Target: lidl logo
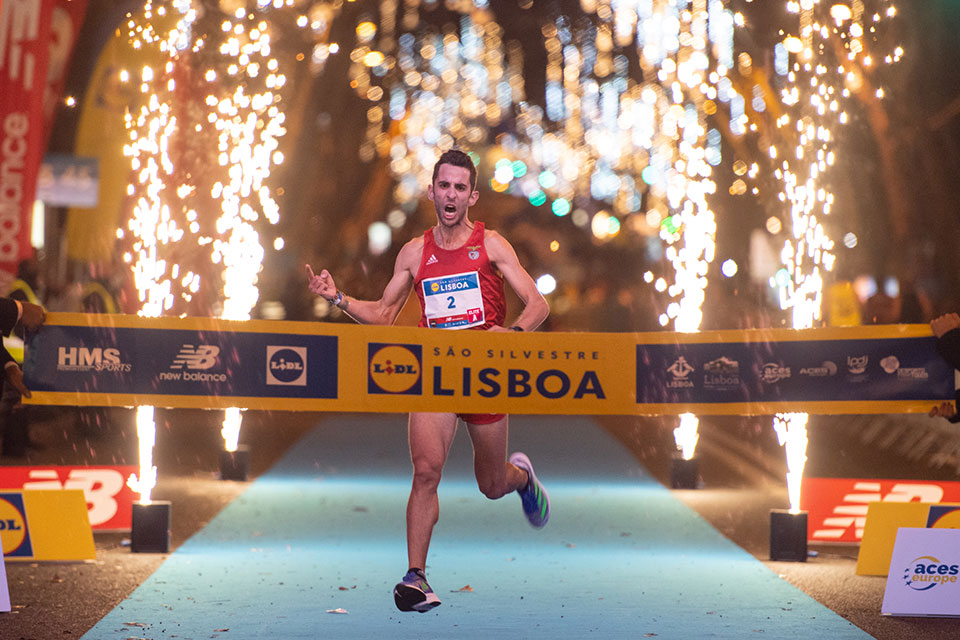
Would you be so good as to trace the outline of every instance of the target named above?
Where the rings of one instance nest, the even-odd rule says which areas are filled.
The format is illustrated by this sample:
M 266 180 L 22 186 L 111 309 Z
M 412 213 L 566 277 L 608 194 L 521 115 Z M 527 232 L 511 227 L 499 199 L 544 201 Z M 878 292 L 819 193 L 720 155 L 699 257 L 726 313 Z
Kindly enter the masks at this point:
M 960 507 L 953 505 L 944 505 L 934 504 L 929 507 L 926 526 L 929 528 L 951 528 L 960 529 Z
M 911 561 L 904 571 L 905 586 L 917 591 L 927 591 L 941 584 L 956 583 L 960 572 L 960 565 L 944 563 L 932 556 L 921 556 Z
M 33 557 L 33 552 L 29 532 L 26 521 L 23 497 L 22 493 L 0 493 L 0 536 L 4 557 Z
M 368 394 L 393 394 L 420 395 L 422 391 L 422 345 L 372 343 L 368 343 Z
M 291 386 L 307 386 L 307 348 L 300 346 L 283 346 L 267 345 L 266 350 L 267 368 L 266 373 L 266 383 L 270 385 Z

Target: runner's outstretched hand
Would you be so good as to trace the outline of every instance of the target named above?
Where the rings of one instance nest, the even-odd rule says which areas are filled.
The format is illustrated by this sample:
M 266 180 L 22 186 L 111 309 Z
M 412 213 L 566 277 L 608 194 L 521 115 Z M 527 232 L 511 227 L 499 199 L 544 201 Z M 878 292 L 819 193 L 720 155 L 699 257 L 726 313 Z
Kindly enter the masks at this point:
M 337 288 L 331 275 L 326 269 L 323 269 L 319 275 L 314 274 L 311 266 L 307 263 L 306 268 L 309 274 L 309 289 L 315 294 L 320 296 L 329 301 L 336 297 Z

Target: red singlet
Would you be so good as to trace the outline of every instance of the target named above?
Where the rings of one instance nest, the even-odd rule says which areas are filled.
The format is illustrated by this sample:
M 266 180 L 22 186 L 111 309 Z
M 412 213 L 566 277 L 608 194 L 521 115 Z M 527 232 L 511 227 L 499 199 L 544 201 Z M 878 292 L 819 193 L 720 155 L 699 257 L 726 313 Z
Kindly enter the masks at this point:
M 506 308 L 503 277 L 491 264 L 485 248 L 483 222 L 476 222 L 472 233 L 463 246 L 450 250 L 440 248 L 434 240 L 432 227 L 424 233 L 423 252 L 414 285 L 421 308 L 421 319 L 418 326 L 448 329 L 485 329 L 495 325 L 503 326 Z M 488 424 L 500 420 L 505 414 L 457 414 L 463 421 L 474 424 Z
M 484 223 L 476 222 L 473 231 L 465 244 L 458 248 L 450 250 L 440 248 L 434 240 L 432 227 L 425 232 L 422 257 L 414 285 L 422 311 L 419 326 L 432 328 L 455 329 L 473 328 L 486 329 L 494 325 L 502 325 L 505 318 L 505 301 L 503 277 L 490 262 L 484 245 Z

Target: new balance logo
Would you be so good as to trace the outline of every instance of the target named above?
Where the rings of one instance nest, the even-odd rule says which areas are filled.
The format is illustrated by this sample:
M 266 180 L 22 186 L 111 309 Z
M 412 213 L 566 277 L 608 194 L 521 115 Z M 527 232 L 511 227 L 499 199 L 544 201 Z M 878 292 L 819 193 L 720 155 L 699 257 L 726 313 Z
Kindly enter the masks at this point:
M 439 262 L 435 255 L 431 253 L 431 255 L 428 259 L 425 264 L 428 266 Z
M 810 539 L 815 541 L 844 540 L 852 533 L 856 542 L 862 540 L 869 504 L 873 502 L 895 502 L 900 503 L 917 502 L 940 503 L 944 496 L 944 489 L 936 484 L 906 483 L 895 483 L 889 491 L 884 492 L 882 482 L 868 481 L 856 481 L 853 486 L 854 490 L 843 495 L 842 503 L 834 505 L 832 511 L 822 519 L 819 527 L 813 527 Z
M 218 346 L 210 345 L 199 345 L 196 347 L 184 343 L 169 369 L 179 370 L 184 368 L 192 370 L 203 370 L 212 368 L 216 364 L 220 349 Z

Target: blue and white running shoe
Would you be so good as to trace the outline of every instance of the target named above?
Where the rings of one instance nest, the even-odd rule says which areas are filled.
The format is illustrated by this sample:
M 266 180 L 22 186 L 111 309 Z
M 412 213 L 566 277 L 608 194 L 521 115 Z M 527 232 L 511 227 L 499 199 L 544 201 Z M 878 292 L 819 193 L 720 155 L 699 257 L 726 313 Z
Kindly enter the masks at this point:
M 442 604 L 428 583 L 423 572 L 418 570 L 410 570 L 394 588 L 394 597 L 397 608 L 401 611 L 416 611 L 422 613 Z
M 533 527 L 540 528 L 546 524 L 550 515 L 550 504 L 549 497 L 542 484 L 538 481 L 529 458 L 523 452 L 515 452 L 509 458 L 510 463 L 527 472 L 528 480 L 526 487 L 518 489 L 522 502 L 523 510 L 528 520 Z

